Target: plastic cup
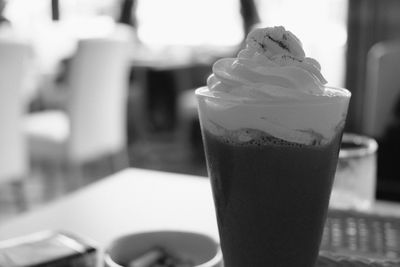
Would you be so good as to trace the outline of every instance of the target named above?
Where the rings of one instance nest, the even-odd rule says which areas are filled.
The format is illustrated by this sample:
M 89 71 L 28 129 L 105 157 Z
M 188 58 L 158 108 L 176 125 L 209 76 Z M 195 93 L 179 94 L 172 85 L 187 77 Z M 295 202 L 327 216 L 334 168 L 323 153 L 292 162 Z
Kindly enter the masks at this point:
M 263 102 L 256 99 L 243 101 L 223 98 L 213 94 L 204 87 L 196 90 L 207 165 L 212 187 L 221 244 L 225 266 L 230 267 L 269 266 L 277 267 L 314 266 L 317 258 L 330 196 L 350 94 L 346 89 L 329 88 L 337 97 L 324 99 L 320 102 L 306 103 L 301 101 L 285 103 Z M 283 121 L 297 124 L 294 129 L 300 126 L 312 124 L 317 119 L 325 129 L 332 129 L 330 140 L 325 140 L 317 133 L 309 131 L 315 138 L 314 142 L 305 144 L 287 141 L 288 133 L 281 125 Z M 334 120 L 329 120 L 332 110 L 337 116 Z M 263 130 L 269 122 L 268 130 Z M 281 139 L 279 133 L 285 134 Z M 305 132 L 309 126 L 304 126 Z

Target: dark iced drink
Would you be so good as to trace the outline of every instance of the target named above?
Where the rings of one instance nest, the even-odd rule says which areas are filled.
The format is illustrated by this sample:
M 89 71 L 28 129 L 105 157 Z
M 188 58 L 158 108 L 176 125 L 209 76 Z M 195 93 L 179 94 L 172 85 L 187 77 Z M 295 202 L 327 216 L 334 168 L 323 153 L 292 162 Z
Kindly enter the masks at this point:
M 239 142 L 229 136 L 216 136 L 205 130 L 204 141 L 213 191 L 221 241 L 227 267 L 260 266 L 268 266 L 293 267 L 295 261 L 297 267 L 309 267 L 313 265 L 317 255 L 336 164 L 340 133 L 327 145 L 301 145 L 280 140 L 261 134 L 259 138 L 246 142 Z
M 196 91 L 208 170 L 211 181 L 224 260 L 226 267 L 313 267 L 316 261 L 327 211 L 350 94 L 346 89 L 335 88 L 324 86 L 325 81 L 319 71 L 319 66 L 316 61 L 305 57 L 298 39 L 282 27 L 256 29 L 247 38 L 247 46 L 235 59 L 221 59 L 215 63 L 207 87 L 200 88 Z

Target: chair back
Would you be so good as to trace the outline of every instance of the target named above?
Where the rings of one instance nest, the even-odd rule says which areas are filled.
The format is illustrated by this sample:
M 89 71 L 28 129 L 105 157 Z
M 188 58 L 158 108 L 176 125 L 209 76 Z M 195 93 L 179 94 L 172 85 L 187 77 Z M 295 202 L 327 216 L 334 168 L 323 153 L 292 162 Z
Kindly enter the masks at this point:
M 69 78 L 71 93 L 69 105 L 69 110 L 71 125 L 71 135 L 69 149 L 68 153 L 71 160 L 80 162 L 94 159 L 100 155 L 116 152 L 123 148 L 126 144 L 126 114 L 128 79 L 128 48 L 127 43 L 117 40 L 103 39 L 87 39 L 79 41 L 76 54 L 71 63 L 70 75 Z
M 386 41 L 375 44 L 368 53 L 366 80 L 366 88 L 363 110 L 362 130 L 364 134 L 374 137 L 378 139 L 382 138 L 388 125 L 394 120 L 394 109 L 396 105 L 400 105 L 400 41 Z
M 23 81 L 28 72 L 27 64 L 30 49 L 28 45 L 20 42 L 4 40 L 0 40 L 0 128 L 0 183 L 14 179 L 21 178 L 28 172 L 28 157 L 26 140 L 23 130 L 23 117 L 25 110 L 23 98 Z

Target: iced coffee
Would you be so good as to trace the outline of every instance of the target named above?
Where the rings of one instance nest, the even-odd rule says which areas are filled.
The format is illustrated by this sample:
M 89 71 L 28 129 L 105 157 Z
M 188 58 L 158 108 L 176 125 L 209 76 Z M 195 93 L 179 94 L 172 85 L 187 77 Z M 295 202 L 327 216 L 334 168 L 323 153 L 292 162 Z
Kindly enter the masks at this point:
M 207 87 L 199 88 L 196 92 L 209 175 L 211 180 L 222 249 L 226 267 L 312 267 L 316 261 L 338 157 L 339 146 L 346 117 L 350 94 L 346 89 L 328 87 L 316 60 L 305 56 L 301 43 L 295 35 L 282 27 L 254 29 L 247 37 L 245 48 L 238 53 L 237 57 L 220 59 L 213 66 L 213 74 L 209 77 Z

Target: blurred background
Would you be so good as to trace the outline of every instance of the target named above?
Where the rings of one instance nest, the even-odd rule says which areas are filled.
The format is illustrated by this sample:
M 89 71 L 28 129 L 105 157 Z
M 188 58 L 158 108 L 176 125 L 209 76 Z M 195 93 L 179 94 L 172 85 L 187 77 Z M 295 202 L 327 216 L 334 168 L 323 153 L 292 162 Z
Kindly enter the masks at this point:
M 193 90 L 205 84 L 213 62 L 222 57 L 233 57 L 243 45 L 243 40 L 252 27 L 283 25 L 301 39 L 307 55 L 317 59 L 322 64 L 322 71 L 330 85 L 348 88 L 353 94 L 345 131 L 374 137 L 378 142 L 377 197 L 381 199 L 400 200 L 400 172 L 398 166 L 400 139 L 400 2 L 396 0 L 302 0 L 168 0 L 2 0 L 0 4 L 0 194 L 0 220 L 27 208 L 33 208 L 89 184 L 128 166 L 142 168 L 207 176 Z

